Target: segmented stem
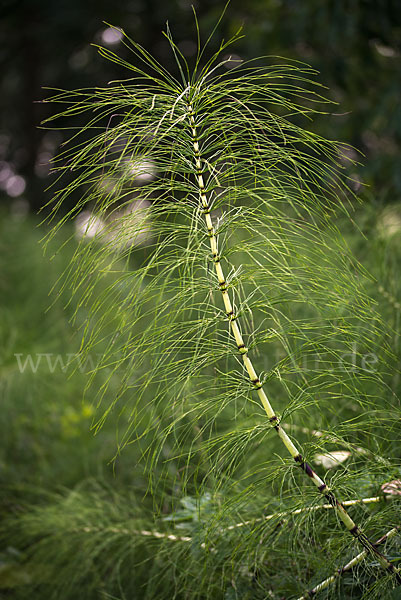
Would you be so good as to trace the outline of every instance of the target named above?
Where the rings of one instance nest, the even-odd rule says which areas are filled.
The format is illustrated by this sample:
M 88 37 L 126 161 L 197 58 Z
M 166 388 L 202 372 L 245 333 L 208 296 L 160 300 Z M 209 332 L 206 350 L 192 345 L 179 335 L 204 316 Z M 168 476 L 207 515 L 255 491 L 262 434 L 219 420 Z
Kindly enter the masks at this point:
M 333 575 L 327 578 L 310 590 L 304 593 L 305 594 L 298 598 L 298 600 L 307 600 L 314 597 L 316 594 L 325 589 L 330 585 L 335 582 L 338 578 L 358 564 L 367 556 L 368 552 L 367 550 L 364 550 L 360 553 L 345 565 L 337 570 Z M 398 528 L 393 528 L 378 540 L 375 542 L 375 546 L 383 544 L 389 539 L 394 536 L 398 532 Z
M 304 459 L 299 451 L 280 424 L 278 416 L 276 415 L 248 354 L 248 349 L 245 344 L 228 291 L 228 285 L 224 274 L 218 249 L 218 240 L 211 216 L 211 207 L 209 203 L 203 175 L 202 162 L 195 120 L 195 114 L 192 106 L 189 102 L 187 108 L 192 137 L 195 161 L 197 183 L 199 190 L 201 208 L 204 215 L 219 287 L 222 295 L 225 309 L 238 350 L 242 358 L 244 366 L 263 406 L 270 422 L 276 431 L 279 437 L 297 464 L 308 476 L 313 483 L 335 509 L 337 514 L 353 537 L 357 539 L 366 550 L 375 556 L 383 568 L 391 572 L 397 571 L 386 557 L 382 555 L 352 519 L 344 507 L 337 499 L 333 493 L 308 463 Z
M 131 536 L 134 535 L 141 537 L 150 537 L 158 539 L 164 539 L 176 542 L 182 542 L 187 543 L 193 541 L 193 538 L 188 536 L 178 536 L 174 534 L 152 530 L 140 529 L 140 530 L 116 527 L 88 527 L 87 526 L 80 528 L 74 528 L 72 532 L 95 533 L 112 533 Z M 204 542 L 201 547 L 205 547 Z
M 152 537 L 158 539 L 164 539 L 176 542 L 190 543 L 194 541 L 194 537 L 188 536 L 176 535 L 169 532 L 160 532 L 156 530 L 137 529 L 133 529 L 117 527 L 92 527 L 87 526 L 79 528 L 74 528 L 72 532 L 97 533 L 104 532 L 125 535 L 134 535 L 142 537 Z M 247 521 L 243 521 L 227 527 L 217 532 L 222 533 L 259 522 L 286 517 L 290 517 L 302 513 L 325 509 L 333 509 L 333 505 L 328 504 L 321 505 L 274 513 L 262 517 Z M 383 501 L 383 497 L 378 496 L 367 498 L 357 499 L 344 502 L 344 505 L 366 504 Z M 398 531 L 394 529 L 380 539 L 376 544 L 383 543 Z M 199 547 L 206 548 L 206 543 L 201 543 Z M 343 571 L 348 570 L 347 565 L 340 570 Z M 360 555 L 359 555 L 352 560 L 355 561 Z
M 321 510 L 329 510 L 335 507 L 331 504 L 323 504 L 319 505 L 274 513 L 246 521 L 243 521 L 227 527 L 226 529 L 230 530 L 246 526 L 247 525 L 251 525 L 257 522 L 261 522 L 284 517 L 291 517 L 298 514 L 320 511 Z M 370 497 L 345 501 L 343 502 L 343 506 L 348 506 L 375 503 L 385 500 L 387 501 L 395 497 L 389 496 L 377 496 L 373 497 Z

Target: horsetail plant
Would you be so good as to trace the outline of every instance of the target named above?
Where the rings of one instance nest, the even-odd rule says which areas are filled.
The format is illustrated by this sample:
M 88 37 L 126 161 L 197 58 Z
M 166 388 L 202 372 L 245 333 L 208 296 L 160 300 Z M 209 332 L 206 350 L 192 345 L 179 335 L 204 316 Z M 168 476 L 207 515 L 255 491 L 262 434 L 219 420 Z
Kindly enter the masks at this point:
M 395 397 L 389 398 L 385 380 L 376 370 L 354 364 L 369 350 L 385 361 L 390 353 L 383 343 L 382 326 L 364 289 L 365 272 L 347 251 L 333 220 L 336 211 L 349 212 L 351 194 L 341 173 L 344 147 L 301 128 L 298 122 L 322 111 L 325 101 L 308 65 L 272 57 L 242 62 L 226 54 L 228 46 L 240 38 L 239 32 L 206 60 L 205 53 L 213 37 L 202 47 L 198 29 L 198 51 L 192 71 L 168 29 L 166 34 L 179 71 L 178 79 L 124 33 L 123 44 L 134 56 L 134 65 L 101 46 L 99 54 L 131 72 L 134 78 L 115 82 L 106 89 L 59 91 L 47 101 L 66 104 L 64 111 L 48 121 L 91 115 L 72 137 L 76 146 L 61 151 L 54 164 L 61 177 L 75 171 L 75 178 L 57 191 L 50 221 L 71 196 L 76 204 L 51 231 L 48 244 L 61 225 L 84 209 L 91 215 L 61 286 L 70 286 L 79 308 L 74 315 L 83 329 L 82 356 L 97 352 L 100 360 L 89 378 L 88 389 L 96 389 L 99 414 L 95 429 L 116 409 L 126 426 L 118 440 L 118 453 L 128 444 L 138 447 L 156 511 L 167 512 L 186 495 L 213 498 L 209 515 L 195 518 L 201 553 L 188 550 L 187 563 L 203 561 L 202 577 L 209 582 L 190 597 L 226 598 L 229 562 L 237 576 L 251 560 L 258 575 L 251 597 L 266 597 L 270 571 L 286 530 L 298 556 L 320 535 L 320 546 L 316 545 L 314 570 L 323 552 L 334 561 L 341 555 L 357 552 L 342 572 L 370 557 L 379 564 L 387 590 L 401 581 L 398 569 L 378 545 L 397 538 L 396 501 L 378 511 L 363 512 L 364 493 L 393 478 L 397 466 L 385 453 L 395 436 Z M 347 467 L 320 474 L 311 464 L 315 452 L 333 451 L 333 439 L 350 449 Z M 301 519 L 295 528 L 279 520 L 266 535 L 267 519 L 237 539 L 254 514 L 281 499 L 277 512 Z M 327 435 L 313 436 L 301 445 L 283 428 L 284 420 L 304 430 L 327 430 Z M 319 497 L 331 506 L 349 537 L 343 536 L 330 517 L 318 518 Z M 161 532 L 158 537 L 192 547 L 192 536 Z M 276 593 L 302 593 L 302 574 L 297 579 Z M 331 576 L 302 597 L 314 596 L 339 578 Z M 224 532 L 228 551 L 212 541 L 215 527 Z M 319 495 L 310 494 L 294 467 L 315 487 Z M 188 569 L 188 577 L 200 577 L 199 568 Z M 373 543 L 367 529 L 383 536 Z M 313 535 L 303 526 L 313 517 Z M 233 526 L 244 512 L 244 527 Z M 219 597 L 211 573 L 221 584 Z M 350 514 L 355 509 L 364 527 Z M 304 565 L 306 579 L 313 566 Z M 290 456 L 282 456 L 280 444 Z

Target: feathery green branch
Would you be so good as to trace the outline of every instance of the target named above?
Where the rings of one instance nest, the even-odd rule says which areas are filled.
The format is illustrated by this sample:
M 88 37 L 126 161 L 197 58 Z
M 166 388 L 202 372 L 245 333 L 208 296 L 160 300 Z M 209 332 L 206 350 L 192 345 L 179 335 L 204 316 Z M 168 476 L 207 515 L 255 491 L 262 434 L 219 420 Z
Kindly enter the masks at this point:
M 118 434 L 118 452 L 133 442 L 149 476 L 149 491 L 159 512 L 186 493 L 196 496 L 204 490 L 223 491 L 227 498 L 215 514 L 215 527 L 226 512 L 245 505 L 249 514 L 265 505 L 268 488 L 279 498 L 285 494 L 306 502 L 310 493 L 299 482 L 292 466 L 298 465 L 326 499 L 350 534 L 389 571 L 396 572 L 394 565 L 374 545 L 344 508 L 356 501 L 338 501 L 332 490 L 353 496 L 367 477 L 372 483 L 367 494 L 377 494 L 377 485 L 395 478 L 396 461 L 384 459 L 373 443 L 389 447 L 397 438 L 397 407 L 381 373 L 343 359 L 350 352 L 357 359 L 374 351 L 384 362 L 392 353 L 383 341 L 380 322 L 362 284 L 367 274 L 348 253 L 331 218 L 337 209 L 348 212 L 346 183 L 341 177 L 341 143 L 328 141 L 299 127 L 300 120 L 320 112 L 324 101 L 307 65 L 270 58 L 268 68 L 257 61 L 244 62 L 227 71 L 226 41 L 202 68 L 203 52 L 199 44 L 195 67 L 192 72 L 167 31 L 183 83 L 170 74 L 145 50 L 125 35 L 124 44 L 134 53 L 134 65 L 101 48 L 102 56 L 134 71 L 134 79 L 114 82 L 111 88 L 57 93 L 49 100 L 67 105 L 58 118 L 86 119 L 73 136 L 75 147 L 64 146 L 54 165 L 61 179 L 74 171 L 74 179 L 57 190 L 50 221 L 66 202 L 76 201 L 73 208 L 60 219 L 47 240 L 48 245 L 60 227 L 83 209 L 90 212 L 71 264 L 58 288 L 70 287 L 76 308 L 73 316 L 82 329 L 82 356 L 96 352 L 100 358 L 87 383 L 95 390 L 100 413 L 93 427 L 98 430 L 112 411 L 120 410 L 122 427 Z M 347 468 L 332 476 L 333 486 L 307 462 L 308 451 L 329 452 L 333 439 L 355 451 Z M 330 430 L 330 436 L 316 436 L 300 450 L 283 427 L 302 418 L 302 430 Z M 276 446 L 283 443 L 293 460 L 282 459 Z M 224 311 L 214 302 L 214 288 L 222 293 Z M 264 372 L 256 373 L 256 361 L 263 361 Z M 301 516 L 311 507 L 301 507 L 292 514 Z M 231 351 L 232 335 L 241 359 Z M 389 528 L 378 512 L 377 525 Z M 281 417 L 269 401 L 272 397 L 282 413 Z M 261 420 L 261 405 L 268 418 Z M 229 336 L 223 329 L 229 319 Z
M 349 571 L 363 560 L 365 559 L 368 554 L 368 550 L 364 550 L 356 556 L 344 566 L 338 569 L 336 573 L 320 583 L 297 599 L 300 600 L 307 600 L 317 595 L 321 591 L 327 588 L 346 572 Z M 398 533 L 399 528 L 393 528 L 375 542 L 375 546 L 381 545 Z
M 203 174 L 202 156 L 200 150 L 198 136 L 195 121 L 195 115 L 191 104 L 189 102 L 188 107 L 189 122 L 191 129 L 197 178 L 202 211 L 205 216 L 207 230 L 210 240 L 210 245 L 219 286 L 223 299 L 225 310 L 230 322 L 231 327 L 238 350 L 242 357 L 244 366 L 263 406 L 269 420 L 286 448 L 294 460 L 306 474 L 317 488 L 334 508 L 347 529 L 369 553 L 376 556 L 382 567 L 392 573 L 396 573 L 401 584 L 401 578 L 398 571 L 367 537 L 350 516 L 343 505 L 309 464 L 305 460 L 282 426 L 267 396 L 262 383 L 257 374 L 248 353 L 248 349 L 245 345 L 229 295 L 227 282 L 221 264 L 218 248 L 217 236 L 212 222 L 210 205 L 206 195 Z M 190 96 L 190 89 L 187 94 Z

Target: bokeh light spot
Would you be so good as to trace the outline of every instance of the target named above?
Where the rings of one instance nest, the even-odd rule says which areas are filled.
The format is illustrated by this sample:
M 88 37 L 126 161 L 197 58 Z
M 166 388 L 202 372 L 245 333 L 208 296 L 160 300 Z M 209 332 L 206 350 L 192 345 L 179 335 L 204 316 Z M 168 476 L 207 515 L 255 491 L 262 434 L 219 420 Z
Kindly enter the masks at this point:
M 26 181 L 22 176 L 18 175 L 14 175 L 9 177 L 6 183 L 6 190 L 7 194 L 11 197 L 17 197 L 21 195 L 25 191 L 26 185 Z
M 104 30 L 103 31 L 101 35 L 102 42 L 108 45 L 112 45 L 116 44 L 120 42 L 123 36 L 123 33 L 119 30 L 118 29 L 109 27 Z

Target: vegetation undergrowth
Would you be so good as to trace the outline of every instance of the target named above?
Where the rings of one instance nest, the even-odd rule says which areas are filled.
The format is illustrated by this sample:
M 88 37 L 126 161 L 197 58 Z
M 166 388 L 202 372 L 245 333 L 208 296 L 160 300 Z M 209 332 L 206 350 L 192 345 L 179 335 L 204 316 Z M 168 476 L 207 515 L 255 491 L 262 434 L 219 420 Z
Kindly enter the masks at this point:
M 72 491 L 51 490 L 42 502 L 7 519 L 3 535 L 22 551 L 31 585 L 18 586 L 18 593 L 59 598 L 301 598 L 319 594 L 344 598 L 389 598 L 399 590 L 399 439 L 400 405 L 395 391 L 398 375 L 392 337 L 398 325 L 388 329 L 368 292 L 378 286 L 348 250 L 334 216 L 339 212 L 347 219 L 355 201 L 342 174 L 343 145 L 320 138 L 299 124 L 323 108 L 325 101 L 310 66 L 270 57 L 237 64 L 225 53 L 237 34 L 208 59 L 199 38 L 196 62 L 191 71 L 167 29 L 166 35 L 176 56 L 180 80 L 165 71 L 144 49 L 123 34 L 136 62 L 127 64 L 109 50 L 99 47 L 100 54 L 130 70 L 134 78 L 113 83 L 107 89 L 59 91 L 49 100 L 66 106 L 54 119 L 56 128 L 71 126 L 71 119 L 86 117 L 54 164 L 60 178 L 50 219 L 56 218 L 66 198 L 81 190 L 74 210 L 62 216 L 46 240 L 51 247 L 70 218 L 89 211 L 80 242 L 65 241 L 73 256 L 56 287 L 83 338 L 77 352 L 81 360 L 98 357 L 87 378 L 86 403 L 96 409 L 92 427 L 100 435 L 118 420 L 116 462 L 131 460 L 132 481 L 115 489 L 111 482 L 90 482 Z

